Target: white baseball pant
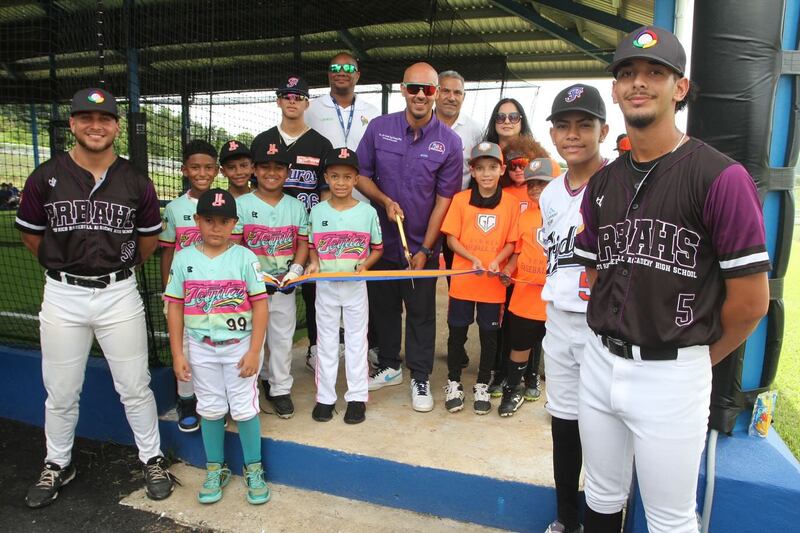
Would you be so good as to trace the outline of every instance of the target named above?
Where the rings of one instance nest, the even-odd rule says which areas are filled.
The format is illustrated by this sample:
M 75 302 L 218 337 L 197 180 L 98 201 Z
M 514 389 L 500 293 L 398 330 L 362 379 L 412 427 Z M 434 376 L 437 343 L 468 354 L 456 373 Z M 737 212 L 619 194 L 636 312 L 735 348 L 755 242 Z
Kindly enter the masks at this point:
M 633 459 L 650 532 L 694 533 L 698 531 L 695 510 L 699 468 L 708 423 L 712 375 L 708 346 L 694 346 L 678 350 L 678 359 L 671 361 L 648 361 L 625 359 L 611 354 L 595 334 L 587 342 L 580 373 L 580 388 L 579 425 L 583 444 L 586 503 L 596 512 L 606 514 L 619 513 L 627 499 L 630 486 Z M 634 348 L 634 356 L 640 353 Z
M 257 374 L 246 378 L 239 377 L 240 369 L 236 366 L 251 346 L 249 336 L 237 343 L 213 346 L 189 337 L 188 361 L 191 367 L 197 399 L 197 410 L 199 415 L 212 421 L 223 418 L 230 408 L 231 417 L 236 421 L 249 420 L 259 413 L 257 381 Z
M 296 324 L 296 293 L 287 294 L 276 292 L 268 297 L 269 315 L 268 326 L 265 344 L 269 354 L 264 360 L 259 377 L 269 380 L 271 396 L 285 395 L 290 393 L 293 383 L 291 372 L 292 353 L 291 352 Z
M 544 356 L 546 382 L 546 402 L 545 407 L 552 416 L 565 420 L 578 420 L 578 389 L 581 361 L 583 357 L 584 345 L 588 337 L 594 335 L 588 326 L 585 313 L 557 310 L 549 301 L 546 307 L 546 333 L 541 345 Z
M 194 386 L 192 378 L 188 381 L 177 380 L 177 392 L 179 397 L 185 398 L 189 398 L 195 395 Z M 184 341 L 183 346 L 184 354 L 188 354 L 188 335 L 184 332 Z
M 330 405 L 336 403 L 337 397 L 335 388 L 339 363 L 339 327 L 341 318 L 344 325 L 345 345 L 345 364 L 348 389 L 344 396 L 345 401 L 368 401 L 368 381 L 369 377 L 367 353 L 368 349 L 367 336 L 369 307 L 368 308 L 366 281 L 355 281 L 353 282 L 317 282 L 315 305 L 318 331 L 316 369 L 317 402 Z
M 79 414 L 79 400 L 92 341 L 96 337 L 108 363 L 116 390 L 119 394 L 142 461 L 161 455 L 156 406 L 153 393 L 149 386 L 148 351 L 144 307 L 133 276 L 102 289 L 87 288 L 71 285 L 46 277 L 42 307 L 39 315 L 42 357 L 42 376 L 47 395 L 45 406 L 45 433 L 47 445 L 47 461 L 63 467 L 70 463 L 75 430 Z

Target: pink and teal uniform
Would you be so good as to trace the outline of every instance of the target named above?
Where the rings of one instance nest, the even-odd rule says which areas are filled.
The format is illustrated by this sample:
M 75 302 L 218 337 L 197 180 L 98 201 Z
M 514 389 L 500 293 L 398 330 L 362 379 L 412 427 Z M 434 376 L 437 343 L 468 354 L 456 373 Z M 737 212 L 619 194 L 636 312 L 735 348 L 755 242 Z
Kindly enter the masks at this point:
M 176 252 L 203 240 L 193 217 L 196 212 L 197 200 L 191 197 L 188 192 L 168 203 L 163 214 L 163 229 L 159 236 L 159 245 L 163 247 L 174 247 Z

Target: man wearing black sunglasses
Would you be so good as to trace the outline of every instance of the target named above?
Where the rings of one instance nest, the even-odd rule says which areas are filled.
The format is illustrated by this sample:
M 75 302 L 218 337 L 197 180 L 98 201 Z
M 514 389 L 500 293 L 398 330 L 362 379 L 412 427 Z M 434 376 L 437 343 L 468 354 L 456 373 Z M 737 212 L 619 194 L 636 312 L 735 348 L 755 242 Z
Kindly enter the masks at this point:
M 378 212 L 384 239 L 384 255 L 372 270 L 402 269 L 406 267 L 396 216 L 402 218 L 411 254 L 410 269 L 438 268 L 440 227 L 453 196 L 461 187 L 463 160 L 461 138 L 433 115 L 433 105 L 437 90 L 438 74 L 428 63 L 416 63 L 405 71 L 401 91 L 406 103 L 406 110 L 379 117 L 370 122 L 357 150 L 361 166 L 358 187 L 372 202 Z M 400 369 L 401 319 L 403 305 L 406 310 L 406 330 L 405 359 L 411 374 L 412 407 L 419 412 L 434 409 L 428 376 L 432 372 L 436 332 L 435 279 L 416 279 L 413 286 L 409 281 L 385 281 L 369 284 L 380 351 L 378 368 L 370 376 L 370 390 L 402 383 L 403 377 Z

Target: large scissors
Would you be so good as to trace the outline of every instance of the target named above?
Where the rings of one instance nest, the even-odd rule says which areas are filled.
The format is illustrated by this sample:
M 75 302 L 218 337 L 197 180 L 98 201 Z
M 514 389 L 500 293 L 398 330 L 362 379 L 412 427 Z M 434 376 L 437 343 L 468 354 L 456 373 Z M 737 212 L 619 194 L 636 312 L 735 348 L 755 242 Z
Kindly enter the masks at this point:
M 408 246 L 407 240 L 405 234 L 403 225 L 402 220 L 399 214 L 396 214 L 395 219 L 398 226 L 400 236 L 402 245 L 404 252 L 405 257 L 408 263 L 410 269 L 412 268 L 411 257 L 412 259 Z M 415 289 L 413 277 L 411 280 L 412 289 Z

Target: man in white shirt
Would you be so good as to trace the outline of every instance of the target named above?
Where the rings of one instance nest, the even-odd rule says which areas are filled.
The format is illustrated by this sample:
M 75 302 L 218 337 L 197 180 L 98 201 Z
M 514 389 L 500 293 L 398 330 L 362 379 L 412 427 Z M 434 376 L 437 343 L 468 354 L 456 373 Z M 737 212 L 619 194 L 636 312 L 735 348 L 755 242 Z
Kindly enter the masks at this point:
M 468 161 L 470 150 L 483 139 L 483 131 L 479 125 L 465 114 L 460 113 L 465 95 L 465 80 L 457 71 L 449 70 L 438 74 L 439 91 L 436 100 L 435 113 L 437 118 L 449 126 L 458 134 L 462 141 L 464 165 L 462 184 L 462 190 L 467 188 L 471 179 Z
M 331 90 L 329 94 L 313 99 L 305 115 L 307 124 L 328 139 L 334 147 L 346 147 L 355 152 L 369 122 L 380 114 L 379 110 L 361 98 L 357 98 L 354 89 L 360 76 L 357 60 L 351 53 L 342 52 L 332 58 L 329 66 L 328 77 Z M 352 196 L 362 201 L 369 201 L 355 189 Z

